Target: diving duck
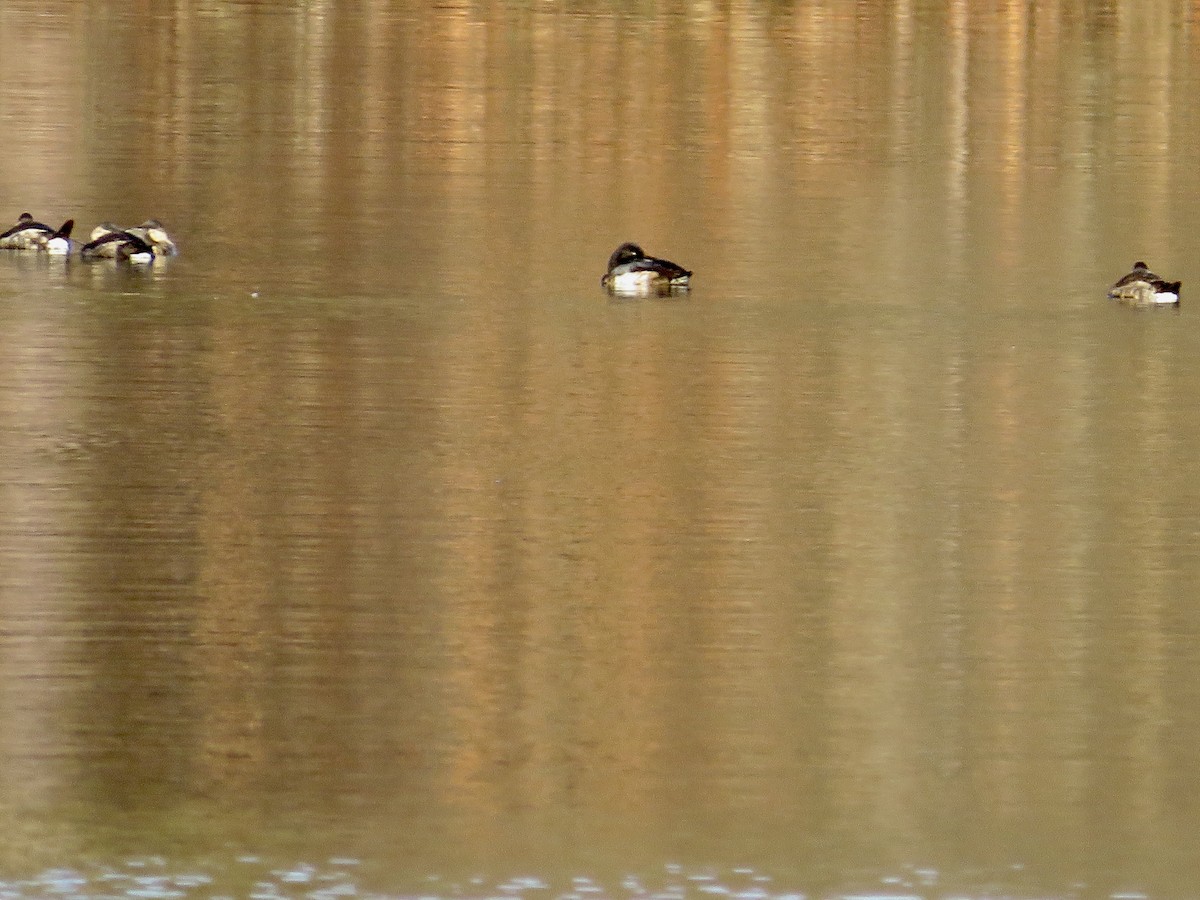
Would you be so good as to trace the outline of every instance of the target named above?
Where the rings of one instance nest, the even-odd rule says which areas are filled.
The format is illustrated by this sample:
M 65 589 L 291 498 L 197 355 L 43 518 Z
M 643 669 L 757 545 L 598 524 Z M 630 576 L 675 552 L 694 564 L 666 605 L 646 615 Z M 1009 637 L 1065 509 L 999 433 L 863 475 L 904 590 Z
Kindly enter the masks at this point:
M 620 245 L 609 258 L 607 272 L 601 277 L 601 285 L 614 294 L 629 294 L 668 293 L 674 290 L 687 290 L 693 273 L 670 261 L 649 256 L 636 244 L 627 242 Z
M 91 233 L 91 241 L 96 241 L 108 234 L 116 232 L 121 232 L 138 238 L 151 247 L 156 258 L 177 255 L 178 251 L 177 246 L 162 224 L 157 219 L 148 219 L 140 225 L 124 229 L 114 224 L 107 222 L 96 226 Z
M 80 256 L 85 260 L 91 260 L 107 258 L 137 264 L 149 264 L 155 257 L 154 248 L 148 241 L 130 231 L 120 229 L 106 223 L 96 227 L 91 234 L 91 240 L 80 248 Z
M 156 256 L 160 257 L 177 255 L 178 250 L 177 246 L 161 223 L 155 219 L 148 219 L 140 225 L 126 229 L 127 232 L 140 238 L 152 247 Z
M 1149 270 L 1145 263 L 1139 260 L 1135 262 L 1132 271 L 1118 280 L 1109 291 L 1108 297 L 1127 303 L 1140 306 L 1169 305 L 1179 305 L 1181 281 L 1168 282 Z
M 71 248 L 70 236 L 74 223 L 73 219 L 66 220 L 58 230 L 34 220 L 30 213 L 24 212 L 19 217 L 17 223 L 0 234 L 0 249 L 32 250 L 43 251 L 58 255 L 68 254 Z

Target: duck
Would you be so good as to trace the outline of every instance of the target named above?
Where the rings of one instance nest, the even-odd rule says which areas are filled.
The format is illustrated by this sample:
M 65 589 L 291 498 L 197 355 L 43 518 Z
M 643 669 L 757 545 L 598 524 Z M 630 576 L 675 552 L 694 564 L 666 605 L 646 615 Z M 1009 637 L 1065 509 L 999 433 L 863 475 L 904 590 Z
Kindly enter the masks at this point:
M 139 237 L 153 248 L 156 257 L 173 256 L 178 254 L 177 246 L 161 223 L 156 219 L 148 219 L 141 224 L 125 230 L 129 233 Z
M 1140 260 L 1134 263 L 1132 271 L 1118 280 L 1109 291 L 1108 296 L 1113 299 L 1139 306 L 1179 305 L 1181 281 L 1169 282 L 1150 271 L 1145 262 Z
M 178 247 L 161 223 L 156 219 L 148 219 L 139 225 L 128 228 L 123 228 L 110 222 L 101 223 L 94 228 L 91 233 L 91 241 L 96 241 L 108 233 L 120 232 L 135 236 L 151 247 L 156 257 L 174 256 L 178 254 Z
M 614 294 L 628 294 L 667 293 L 677 290 L 687 290 L 693 273 L 673 262 L 649 256 L 635 243 L 627 242 L 621 244 L 609 258 L 607 272 L 601 277 L 601 285 Z
M 67 219 L 60 228 L 56 229 L 35 220 L 30 213 L 24 212 L 19 217 L 17 223 L 0 234 L 0 249 L 31 250 L 43 251 L 57 255 L 65 255 L 71 251 L 70 235 L 74 225 L 74 219 Z
M 154 260 L 155 252 L 151 243 L 128 230 L 122 230 L 106 222 L 93 229 L 90 240 L 80 248 L 80 255 L 83 260 L 110 259 L 138 264 L 148 264 Z
M 125 231 L 121 227 L 110 222 L 105 222 L 95 226 L 90 233 L 89 241 L 94 241 L 107 234 L 116 232 Z

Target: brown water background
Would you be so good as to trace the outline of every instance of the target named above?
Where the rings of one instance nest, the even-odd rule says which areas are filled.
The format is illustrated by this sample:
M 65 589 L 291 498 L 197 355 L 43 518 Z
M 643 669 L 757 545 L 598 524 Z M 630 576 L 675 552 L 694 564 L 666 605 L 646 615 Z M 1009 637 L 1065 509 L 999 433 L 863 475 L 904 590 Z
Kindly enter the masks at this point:
M 1200 896 L 1200 324 L 1188 300 L 1200 276 L 1200 7 L 1186 2 L 453 2 L 6 3 L 0 6 L 0 217 L 132 223 L 159 216 L 183 252 L 145 272 L 7 253 L 0 260 L 0 881 L 5 897 L 409 894 L 415 896 Z M 697 271 L 685 298 L 613 302 L 597 286 L 608 253 L 626 239 Z M 1137 257 L 1184 285 L 1181 309 L 1142 312 L 1111 305 L 1104 291 Z

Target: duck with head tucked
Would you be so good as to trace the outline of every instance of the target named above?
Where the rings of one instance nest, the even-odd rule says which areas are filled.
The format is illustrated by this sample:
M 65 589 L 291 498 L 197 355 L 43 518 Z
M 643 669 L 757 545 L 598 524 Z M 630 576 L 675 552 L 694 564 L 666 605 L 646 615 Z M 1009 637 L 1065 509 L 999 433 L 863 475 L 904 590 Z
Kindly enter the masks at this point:
M 30 250 L 43 251 L 57 255 L 65 255 L 71 251 L 70 235 L 74 224 L 73 219 L 69 219 L 57 230 L 35 220 L 30 213 L 24 212 L 19 217 L 17 223 L 0 234 L 0 249 Z
M 1169 282 L 1149 270 L 1145 262 L 1138 260 L 1134 265 L 1132 271 L 1118 280 L 1109 291 L 1109 297 L 1128 304 L 1140 306 L 1179 305 L 1181 281 Z
M 663 294 L 688 289 L 692 273 L 673 262 L 649 256 L 636 244 L 627 242 L 620 245 L 609 258 L 607 272 L 602 276 L 601 285 L 614 294 L 630 295 Z
M 154 249 L 150 242 L 129 230 L 123 230 L 109 223 L 104 223 L 93 229 L 90 240 L 80 250 L 80 255 L 83 260 L 110 259 L 137 264 L 147 264 L 153 261 L 155 257 Z
M 148 219 L 140 225 L 125 229 L 129 233 L 139 237 L 152 247 L 157 257 L 172 256 L 177 255 L 178 249 L 175 243 L 171 238 L 162 224 L 156 219 Z
M 108 235 L 124 235 L 133 237 L 150 248 L 155 258 L 177 255 L 178 248 L 161 223 L 155 219 L 148 219 L 140 225 L 124 229 L 110 222 L 99 224 L 92 230 L 90 242 L 81 251 L 86 258 L 121 258 L 120 248 L 142 253 L 142 249 L 137 243 Z

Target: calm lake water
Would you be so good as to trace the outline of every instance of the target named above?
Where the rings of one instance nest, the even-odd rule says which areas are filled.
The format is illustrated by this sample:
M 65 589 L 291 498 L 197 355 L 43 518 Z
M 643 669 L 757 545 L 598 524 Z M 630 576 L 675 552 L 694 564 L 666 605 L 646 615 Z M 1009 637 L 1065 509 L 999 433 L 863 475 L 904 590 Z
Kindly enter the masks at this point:
M 52 223 L 163 220 L 182 252 L 146 271 L 5 252 L 0 272 L 0 896 L 619 897 L 1200 897 L 1200 322 L 1189 299 L 1200 284 L 1200 7 L 1186 2 L 601 2 L 232 2 L 65 4 L 8 0 L 0 6 L 0 225 L 26 210 Z M 614 302 L 597 284 L 610 251 L 626 239 L 696 270 L 689 296 Z M 1107 301 L 1106 288 L 1138 258 L 1185 286 L 1180 309 L 1136 311 Z

